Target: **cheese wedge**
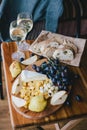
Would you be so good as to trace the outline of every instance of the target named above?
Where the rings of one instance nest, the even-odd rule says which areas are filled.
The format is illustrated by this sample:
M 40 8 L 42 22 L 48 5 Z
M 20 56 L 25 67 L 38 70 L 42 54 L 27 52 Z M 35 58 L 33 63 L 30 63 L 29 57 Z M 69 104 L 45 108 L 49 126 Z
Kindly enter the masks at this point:
M 63 90 L 61 91 L 60 91 L 54 94 L 52 98 L 51 99 L 51 103 L 50 101 L 51 105 L 59 105 L 63 104 L 66 100 L 68 96 L 67 92 Z
M 35 80 L 43 80 L 47 79 L 47 76 L 46 75 L 35 72 L 34 71 L 22 70 L 21 75 L 21 80 L 25 82 L 27 82 Z
M 26 103 L 27 102 L 23 99 L 12 95 L 12 101 L 16 106 L 20 108 L 21 107 L 23 107 Z

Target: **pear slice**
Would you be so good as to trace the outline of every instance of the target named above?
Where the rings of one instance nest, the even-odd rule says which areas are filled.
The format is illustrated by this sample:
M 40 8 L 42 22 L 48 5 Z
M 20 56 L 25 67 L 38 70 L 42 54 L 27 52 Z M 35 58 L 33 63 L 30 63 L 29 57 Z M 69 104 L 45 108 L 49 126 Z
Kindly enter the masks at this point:
M 27 82 L 35 80 L 43 80 L 47 79 L 47 76 L 43 74 L 41 74 L 37 72 L 25 70 L 22 70 L 21 75 L 21 80 L 25 82 Z
M 43 95 L 39 95 L 32 97 L 30 101 L 29 108 L 29 110 L 36 112 L 40 112 L 44 110 L 47 105 L 47 100 L 44 99 Z
M 51 105 L 59 105 L 63 104 L 66 100 L 68 96 L 67 92 L 63 90 L 61 91 L 60 91 L 54 94 L 52 98 L 51 99 L 51 103 L 50 101 Z
M 29 65 L 35 63 L 33 62 L 37 61 L 38 58 L 37 55 L 33 55 L 35 56 L 30 57 L 25 60 L 24 59 L 21 63 L 25 65 Z
M 19 78 L 17 78 L 14 82 L 12 86 L 12 94 L 18 94 L 22 87 L 22 85 L 20 85 Z
M 12 95 L 12 101 L 16 106 L 20 108 L 21 107 L 23 107 L 26 103 L 27 102 L 23 99 Z

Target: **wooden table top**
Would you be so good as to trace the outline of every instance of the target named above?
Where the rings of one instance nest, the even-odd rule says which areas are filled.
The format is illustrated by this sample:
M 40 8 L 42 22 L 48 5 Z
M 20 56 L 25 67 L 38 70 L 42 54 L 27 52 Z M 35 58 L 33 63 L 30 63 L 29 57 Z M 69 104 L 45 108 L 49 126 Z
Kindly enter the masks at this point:
M 1 47 L 3 62 L 4 71 L 6 84 L 7 94 L 9 106 L 11 121 L 13 127 L 18 128 L 26 126 L 41 125 L 51 123 L 55 123 L 62 120 L 69 119 L 75 119 L 80 117 L 84 117 L 87 116 L 87 46 L 85 46 L 85 53 L 83 54 L 80 67 L 70 67 L 74 72 L 80 76 L 78 80 L 75 82 L 71 92 L 72 99 L 71 104 L 71 106 L 68 106 L 64 104 L 59 110 L 52 114 L 46 117 L 39 119 L 29 119 L 24 117 L 17 112 L 14 108 L 11 101 L 11 97 L 12 79 L 11 74 L 9 70 L 9 67 L 12 62 L 11 56 L 12 52 L 14 52 L 16 50 L 16 46 L 15 42 L 11 42 L 7 43 L 2 43 Z M 82 101 L 80 102 L 76 101 L 75 99 L 75 95 L 80 95 L 82 97 Z M 26 58 L 29 57 L 29 52 L 25 52 L 26 56 Z M 27 41 L 30 43 L 33 41 Z

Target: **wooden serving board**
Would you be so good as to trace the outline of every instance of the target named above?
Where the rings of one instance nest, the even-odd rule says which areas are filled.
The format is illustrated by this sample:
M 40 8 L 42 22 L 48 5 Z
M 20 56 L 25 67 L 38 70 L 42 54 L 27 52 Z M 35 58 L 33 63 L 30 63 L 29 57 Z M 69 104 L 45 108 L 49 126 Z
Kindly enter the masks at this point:
M 5 77 L 6 85 L 7 94 L 9 107 L 10 111 L 10 115 L 12 124 L 12 126 L 17 128 L 19 127 L 28 126 L 41 125 L 51 123 L 57 122 L 63 120 L 71 119 L 75 119 L 83 117 L 87 117 L 87 42 L 85 48 L 84 47 L 84 52 L 82 56 L 80 66 L 78 67 L 69 66 L 73 71 L 75 73 L 79 75 L 79 79 L 75 81 L 71 91 L 71 104 L 72 105 L 68 106 L 64 104 L 63 105 L 58 111 L 56 111 L 50 115 L 43 118 L 37 119 L 32 120 L 34 119 L 25 118 L 15 110 L 12 104 L 11 95 L 12 83 L 13 85 L 12 79 L 13 81 L 11 74 L 9 70 L 9 67 L 12 62 L 12 60 L 11 56 L 14 51 L 16 51 L 16 44 L 13 42 L 9 42 L 11 43 L 2 43 L 1 49 L 2 53 L 3 63 Z M 80 95 L 82 97 L 82 101 L 81 102 L 77 102 L 75 99 L 76 94 L 77 95 Z M 28 58 L 30 54 L 30 52 L 25 52 L 26 58 Z M 80 43 L 80 38 L 79 41 Z M 30 44 L 30 41 L 29 42 Z

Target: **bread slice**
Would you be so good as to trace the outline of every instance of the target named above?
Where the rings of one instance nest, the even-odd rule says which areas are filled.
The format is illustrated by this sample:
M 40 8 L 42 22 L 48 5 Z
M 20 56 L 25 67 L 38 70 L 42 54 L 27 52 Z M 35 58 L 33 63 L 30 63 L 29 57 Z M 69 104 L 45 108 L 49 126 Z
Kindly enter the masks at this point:
M 70 61 L 74 59 L 74 53 L 71 49 L 67 48 L 64 48 L 60 49 L 56 49 L 53 54 L 53 58 L 56 59 L 57 58 L 62 61 Z
M 43 53 L 43 55 L 49 58 L 51 58 L 52 57 L 54 52 L 55 52 L 56 49 L 52 47 L 48 47 L 48 49 L 47 47 Z
M 78 52 L 78 48 L 77 47 L 74 43 L 68 40 L 66 40 L 64 39 L 63 45 L 67 47 L 71 47 L 76 54 Z
M 63 44 L 63 38 L 56 36 L 55 35 L 55 39 L 59 44 Z
M 49 39 L 48 36 L 49 32 L 46 33 L 41 35 L 40 35 L 37 40 L 37 43 L 44 41 L 48 39 Z
M 48 42 L 50 43 L 46 46 L 49 47 L 58 48 L 60 44 L 54 40 L 55 41 Z
M 48 39 L 35 44 L 34 47 L 36 53 L 41 53 L 42 55 L 47 48 L 55 47 L 53 48 L 58 48 L 59 47 L 59 43 L 54 40 L 54 38 L 50 38 L 52 39 Z

